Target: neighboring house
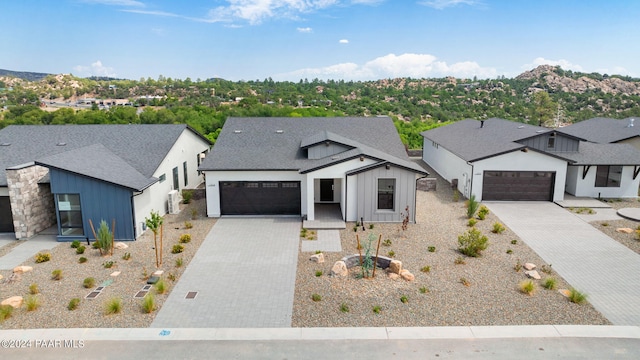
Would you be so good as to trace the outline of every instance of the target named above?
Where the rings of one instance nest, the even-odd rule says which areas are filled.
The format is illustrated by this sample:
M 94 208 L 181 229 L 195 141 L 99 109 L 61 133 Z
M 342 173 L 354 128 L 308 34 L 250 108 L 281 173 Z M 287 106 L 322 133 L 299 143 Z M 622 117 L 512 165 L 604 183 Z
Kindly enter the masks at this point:
M 564 133 L 579 137 L 587 141 L 604 144 L 611 143 L 623 143 L 630 144 L 639 149 L 640 149 L 640 124 L 636 124 L 634 118 L 629 118 L 621 120 L 608 118 L 594 118 L 586 120 L 559 129 Z
M 228 118 L 210 155 L 199 168 L 205 173 L 208 217 L 228 215 L 299 215 L 314 221 L 316 204 L 339 204 L 343 219 L 347 221 L 365 220 L 379 222 L 400 222 L 405 208 L 409 208 L 410 221 L 415 222 L 416 179 L 428 175 L 424 169 L 409 159 L 392 120 L 387 117 L 349 118 Z
M 27 239 L 47 228 L 57 224 L 59 241 L 94 238 L 89 223 L 90 219 L 96 229 L 102 219 L 110 225 L 115 219 L 115 239 L 120 240 L 134 240 L 145 230 L 144 222 L 152 210 L 164 215 L 168 209 L 168 193 L 173 190 L 189 189 L 197 186 L 204 180 L 197 169 L 211 145 L 208 140 L 186 125 L 53 125 L 39 126 L 13 125 L 0 130 L 0 232 L 15 232 L 16 239 Z
M 469 119 L 424 132 L 423 160 L 444 178 L 457 185 L 457 189 L 466 197 L 473 195 L 480 201 L 497 200 L 518 200 L 563 201 L 565 191 L 576 196 L 605 197 L 636 197 L 639 183 L 640 151 L 627 144 L 593 144 L 560 129 L 550 129 L 499 119 L 493 118 L 483 121 Z

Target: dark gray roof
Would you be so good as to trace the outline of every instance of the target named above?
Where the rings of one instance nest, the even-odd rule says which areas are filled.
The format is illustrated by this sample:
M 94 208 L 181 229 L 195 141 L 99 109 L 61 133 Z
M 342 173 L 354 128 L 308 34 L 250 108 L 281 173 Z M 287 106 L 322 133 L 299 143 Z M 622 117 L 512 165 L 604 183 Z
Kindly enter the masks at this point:
M 360 155 L 388 161 L 424 174 L 424 170 L 410 161 L 392 120 L 387 117 L 360 117 L 322 118 L 228 118 L 211 152 L 199 169 L 212 171 L 231 170 L 288 170 L 306 172 L 340 162 Z M 326 140 L 337 142 L 352 148 L 333 157 L 314 160 L 307 159 L 304 148 Z
M 112 153 L 121 159 L 145 177 L 150 178 L 168 153 L 182 132 L 186 129 L 196 132 L 184 124 L 170 125 L 161 125 L 12 125 L 0 130 L 0 144 L 11 144 L 7 146 L 0 146 L 0 186 L 7 186 L 5 169 L 18 165 L 31 162 L 49 156 L 97 144 L 101 144 Z M 102 160 L 98 158 L 94 161 L 98 163 Z
M 67 171 L 132 189 L 140 192 L 157 181 L 157 179 L 143 175 L 121 158 L 110 151 L 101 144 L 95 144 L 86 147 L 78 148 L 46 157 L 36 160 L 36 164 L 59 169 Z
M 426 131 L 420 134 L 426 138 L 434 142 L 455 154 L 464 160 L 472 162 L 521 149 L 527 146 L 517 143 L 516 141 L 553 130 L 497 118 L 492 118 L 484 121 L 484 126 L 479 120 L 469 119 L 456 122 L 452 124 Z M 429 143 L 424 146 L 431 146 Z
M 632 118 L 620 120 L 608 118 L 594 118 L 583 121 L 558 129 L 558 131 L 564 133 L 582 138 L 588 141 L 599 143 L 611 143 L 635 137 L 640 136 L 640 123 L 636 122 L 632 128 L 628 126 Z
M 561 154 L 567 158 L 576 162 L 572 165 L 640 165 L 640 150 L 629 144 L 600 144 L 588 142 L 580 142 L 579 147 L 579 152 L 571 152 Z

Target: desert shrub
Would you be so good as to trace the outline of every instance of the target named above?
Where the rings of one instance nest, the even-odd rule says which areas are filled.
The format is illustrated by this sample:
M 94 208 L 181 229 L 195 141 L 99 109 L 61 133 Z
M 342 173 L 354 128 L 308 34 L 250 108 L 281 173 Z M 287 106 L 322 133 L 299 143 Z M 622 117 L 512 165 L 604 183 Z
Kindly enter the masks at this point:
M 173 282 L 176 281 L 177 277 L 175 274 L 171 273 L 170 272 L 167 276 L 168 279 Z
M 155 288 L 156 293 L 160 294 L 164 294 L 165 293 L 167 289 L 167 285 L 166 284 L 162 278 L 160 278 L 156 283 L 154 286 Z
M 546 265 L 547 264 L 543 264 L 540 269 L 541 271 L 542 272 L 546 274 L 551 274 L 552 272 L 552 264 Z
M 467 279 L 463 277 L 459 279 L 459 282 L 465 286 L 468 287 L 471 285 L 471 282 Z
M 190 203 L 193 196 L 193 192 L 192 190 L 188 190 L 184 189 L 186 190 L 182 190 L 182 194 L 183 202 L 184 204 L 188 204 Z
M 197 209 L 193 208 L 195 209 L 191 209 L 191 218 L 192 220 L 196 220 L 198 216 L 198 212 Z
M 474 218 L 472 218 L 468 220 L 467 225 L 469 227 L 473 227 L 477 224 L 478 220 Z
M 81 300 L 78 298 L 74 298 L 70 300 L 68 304 L 67 309 L 71 311 L 75 310 L 78 306 Z
M 35 255 L 35 262 L 37 263 L 41 263 L 45 262 L 50 261 L 51 257 L 50 253 L 44 253 L 40 252 Z
M 429 291 L 429 289 L 425 286 L 423 286 L 419 288 L 419 292 L 423 294 L 428 293 Z
M 458 250 L 462 253 L 468 256 L 473 257 L 477 257 L 481 255 L 481 251 L 485 250 L 488 246 L 488 238 L 475 228 L 472 228 L 462 235 L 458 236 L 458 240 L 459 246 Z
M 182 234 L 180 237 L 179 242 L 182 243 L 189 243 L 191 240 L 191 235 L 189 234 Z
M 425 273 L 429 273 L 431 268 L 430 266 L 425 266 L 420 269 L 420 270 Z
M 544 279 L 542 286 L 546 289 L 550 290 L 554 290 L 555 289 L 557 285 L 557 281 L 556 279 L 552 277 L 549 277 Z
M 28 295 L 24 300 L 27 311 L 34 311 L 38 309 L 40 305 L 40 300 L 37 296 L 33 295 Z
M 517 240 L 515 239 L 513 240 L 511 240 L 511 244 L 516 245 L 517 244 Z
M 374 224 L 369 224 L 369 229 L 374 229 Z
M 91 246 L 94 249 L 100 249 L 100 244 L 96 241 L 92 243 Z
M 323 275 L 323 271 L 321 270 L 316 270 L 315 272 L 315 276 L 317 277 L 321 277 Z
M 113 297 L 105 302 L 104 309 L 105 307 L 105 314 L 107 315 L 120 313 L 122 309 L 122 299 L 118 297 Z
M 380 306 L 378 305 L 376 305 L 372 307 L 372 311 L 377 314 L 379 314 L 381 311 L 382 310 Z
M 428 252 L 431 252 L 432 253 L 436 251 L 436 247 L 434 246 L 428 246 Z
M 506 230 L 506 228 L 500 223 L 499 222 L 495 222 L 491 231 L 496 234 L 500 234 Z
M 80 241 L 78 240 L 73 240 L 71 243 L 70 247 L 72 248 L 76 248 L 77 249 L 80 245 Z
M 344 313 L 346 313 L 350 311 L 350 309 L 348 305 L 349 304 L 343 303 L 340 306 L 340 311 Z
M 535 283 L 531 280 L 525 280 L 519 283 L 519 290 L 523 293 L 529 295 L 533 295 L 535 291 Z
M 180 257 L 176 259 L 175 260 L 175 267 L 179 267 L 183 266 L 183 259 L 184 258 Z
M 390 251 L 389 251 L 387 255 L 389 256 L 387 257 L 394 258 L 396 253 L 392 250 Z
M 89 278 L 85 278 L 83 282 L 83 287 L 86 288 L 92 288 L 95 284 L 95 279 L 92 277 L 87 277 Z
M 455 264 L 458 265 L 462 265 L 466 264 L 466 263 L 465 259 L 461 256 L 458 256 L 454 261 Z
M 180 244 L 174 244 L 171 252 L 174 254 L 182 253 L 184 250 L 184 246 Z
M 311 295 L 311 299 L 315 302 L 318 302 L 322 300 L 322 299 L 321 295 L 320 295 L 316 293 L 315 293 Z
M 37 284 L 33 283 L 29 286 L 29 293 L 33 295 L 37 294 L 39 293 L 39 289 Z
M 115 263 L 114 261 L 107 261 L 103 263 L 103 267 L 107 269 L 112 268 Z
M 54 280 L 58 280 L 62 279 L 62 270 L 60 269 L 55 269 L 57 270 L 53 270 L 51 274 L 52 274 L 52 277 L 50 277 Z
M 97 243 L 101 253 L 102 251 L 107 252 L 111 250 L 112 246 L 113 238 L 113 234 L 105 220 L 101 220 L 100 225 L 97 232 L 97 238 L 95 243 Z
M 193 224 L 191 222 L 187 221 L 185 221 L 184 224 L 185 229 L 189 229 L 193 228 Z
M 578 304 L 585 302 L 587 298 L 587 294 L 583 293 L 579 291 L 572 287 L 569 291 L 569 295 L 568 297 L 571 302 Z
M 14 309 L 11 305 L 0 305 L 0 323 L 11 317 L 12 314 Z
M 403 294 L 400 298 L 400 301 L 403 303 L 407 303 L 408 301 L 408 297 L 404 295 Z
M 142 309 L 144 313 L 150 313 L 154 311 L 156 307 L 155 299 L 153 293 L 147 293 L 142 300 L 141 305 Z
M 87 262 L 88 259 L 85 257 L 80 257 L 78 260 L 79 263 L 83 263 Z
M 489 212 L 489 210 L 486 206 L 482 205 L 478 211 L 478 218 L 481 220 L 485 220 L 485 219 Z
M 383 246 L 387 246 L 388 247 L 392 245 L 392 241 L 390 239 L 386 239 L 384 240 L 383 240 L 382 244 Z
M 86 247 L 82 245 L 81 245 L 76 248 L 76 254 L 83 254 L 85 251 Z
M 460 193 L 455 187 L 453 190 L 453 198 L 452 198 L 454 202 L 458 202 L 460 197 Z
M 469 219 L 473 218 L 479 206 L 479 202 L 476 200 L 475 195 L 471 195 L 466 203 L 467 207 L 467 218 Z
M 511 249 L 507 249 L 506 252 L 508 254 L 512 254 L 513 252 L 513 250 Z
M 124 259 L 125 261 L 130 259 L 131 258 L 131 254 L 128 252 L 126 252 L 122 257 L 123 261 Z

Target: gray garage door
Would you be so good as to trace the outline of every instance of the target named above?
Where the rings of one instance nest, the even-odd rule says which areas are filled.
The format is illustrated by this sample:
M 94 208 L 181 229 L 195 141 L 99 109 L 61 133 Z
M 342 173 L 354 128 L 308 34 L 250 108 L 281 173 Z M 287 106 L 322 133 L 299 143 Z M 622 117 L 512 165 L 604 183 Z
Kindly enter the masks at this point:
M 551 201 L 553 198 L 553 192 L 555 181 L 555 172 L 519 171 L 485 171 L 483 177 L 483 184 L 482 199 L 487 200 L 510 201 Z
M 240 182 L 237 181 L 233 182 L 220 182 L 220 191 L 221 211 L 222 215 L 301 215 L 301 195 L 300 182 L 292 181 L 287 182 L 275 181 L 246 181 Z
M 14 232 L 13 222 L 10 203 L 10 198 L 7 196 L 0 196 L 0 232 Z

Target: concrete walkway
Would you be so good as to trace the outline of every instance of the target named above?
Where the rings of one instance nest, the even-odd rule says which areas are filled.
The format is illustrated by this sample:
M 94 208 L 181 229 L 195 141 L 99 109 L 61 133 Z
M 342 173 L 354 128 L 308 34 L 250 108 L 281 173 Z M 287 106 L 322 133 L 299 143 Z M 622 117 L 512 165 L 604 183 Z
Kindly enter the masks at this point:
M 280 218 L 222 218 L 218 220 L 206 238 L 154 320 L 151 327 L 179 327 L 202 328 L 222 327 L 237 328 L 291 327 L 291 322 L 299 242 L 300 218 Z M 187 292 L 198 292 L 194 299 L 186 299 Z
M 484 204 L 548 263 L 552 265 L 554 270 L 575 288 L 588 294 L 588 301 L 615 325 L 640 325 L 640 289 L 638 277 L 640 273 L 640 255 L 607 236 L 567 210 L 552 203 L 544 202 L 489 202 Z
M 12 249 L 11 251 L 0 258 L 0 270 L 11 270 L 31 258 L 40 251 L 50 250 L 61 243 L 56 241 L 56 236 L 54 235 L 41 234 L 23 242 Z M 13 242 L 17 240 L 12 240 Z

